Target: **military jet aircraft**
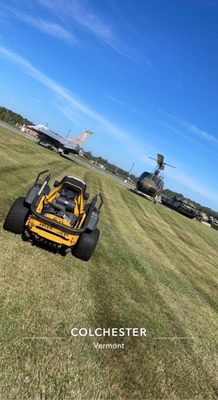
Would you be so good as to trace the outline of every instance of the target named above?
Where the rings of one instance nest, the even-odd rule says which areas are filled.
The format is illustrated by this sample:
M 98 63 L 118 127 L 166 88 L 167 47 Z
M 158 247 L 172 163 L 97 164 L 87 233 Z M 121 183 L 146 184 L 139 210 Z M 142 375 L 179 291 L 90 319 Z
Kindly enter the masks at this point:
M 38 136 L 38 144 L 39 144 L 49 149 L 53 149 L 57 151 L 61 154 L 68 154 L 70 153 L 77 154 L 80 156 L 84 156 L 85 153 L 81 146 L 83 142 L 87 139 L 89 135 L 93 134 L 93 132 L 88 130 L 85 131 L 81 134 L 73 138 L 65 138 L 49 129 L 46 126 L 38 124 L 39 125 L 27 126 L 27 128 L 36 132 Z

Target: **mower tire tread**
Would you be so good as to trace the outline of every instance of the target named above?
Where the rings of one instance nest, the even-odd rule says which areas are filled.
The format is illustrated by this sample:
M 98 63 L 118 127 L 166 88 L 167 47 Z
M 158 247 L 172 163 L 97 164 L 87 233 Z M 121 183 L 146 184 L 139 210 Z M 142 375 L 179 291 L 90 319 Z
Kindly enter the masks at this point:
M 6 231 L 12 232 L 16 234 L 21 234 L 23 231 L 27 217 L 29 210 L 29 209 L 24 203 L 24 197 L 20 197 L 15 200 L 10 209 L 5 220 L 3 227 Z

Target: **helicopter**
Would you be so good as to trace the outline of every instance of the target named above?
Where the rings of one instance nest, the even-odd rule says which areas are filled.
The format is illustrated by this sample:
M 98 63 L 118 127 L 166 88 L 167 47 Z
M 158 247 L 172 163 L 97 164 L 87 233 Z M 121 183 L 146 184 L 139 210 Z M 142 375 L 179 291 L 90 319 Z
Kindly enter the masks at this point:
M 146 171 L 141 174 L 138 179 L 136 184 L 136 188 L 134 189 L 129 189 L 133 192 L 149 199 L 155 201 L 157 197 L 159 192 L 163 190 L 164 184 L 164 179 L 162 171 L 163 171 L 166 165 L 172 168 L 176 168 L 172 165 L 168 164 L 164 162 L 164 156 L 161 154 L 157 154 L 157 158 L 149 157 L 150 159 L 155 160 L 157 164 L 153 172 L 148 172 Z

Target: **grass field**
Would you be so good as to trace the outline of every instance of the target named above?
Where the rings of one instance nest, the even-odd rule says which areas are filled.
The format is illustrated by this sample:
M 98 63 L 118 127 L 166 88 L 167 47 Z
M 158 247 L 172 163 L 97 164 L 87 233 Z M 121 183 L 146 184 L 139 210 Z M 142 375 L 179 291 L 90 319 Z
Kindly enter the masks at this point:
M 117 182 L 75 162 L 69 161 L 6 129 L 0 128 L 0 227 L 1 333 L 1 383 L 0 398 L 4 400 L 72 400 L 160 400 L 204 400 L 217 398 L 217 333 L 218 329 L 217 304 L 218 232 L 135 195 Z M 91 194 L 102 191 L 105 202 L 102 209 L 100 225 L 101 235 L 98 247 L 91 261 L 85 263 L 69 255 L 65 257 L 47 251 L 22 241 L 21 237 L 2 230 L 2 224 L 9 208 L 15 198 L 25 193 L 39 171 L 48 168 L 54 180 L 69 174 L 86 180 Z M 73 327 L 95 328 L 100 327 L 147 327 L 147 337 L 104 338 L 82 337 L 73 338 L 69 333 Z M 96 350 L 92 342 L 103 343 L 125 343 L 125 349 L 114 350 L 108 349 Z

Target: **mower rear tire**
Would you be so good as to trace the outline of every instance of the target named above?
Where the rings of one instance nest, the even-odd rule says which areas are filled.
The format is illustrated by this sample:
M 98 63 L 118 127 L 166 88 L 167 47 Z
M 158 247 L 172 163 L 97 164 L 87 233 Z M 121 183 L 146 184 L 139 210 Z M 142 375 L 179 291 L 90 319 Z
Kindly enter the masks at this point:
M 76 257 L 84 261 L 88 261 L 91 257 L 96 247 L 99 238 L 100 232 L 97 228 L 92 231 L 82 233 L 79 238 L 76 244 L 73 248 L 72 250 L 72 254 Z
M 21 234 L 23 231 L 27 217 L 29 210 L 29 209 L 24 203 L 24 197 L 18 197 L 12 205 L 5 220 L 3 227 L 6 230 L 17 234 Z

